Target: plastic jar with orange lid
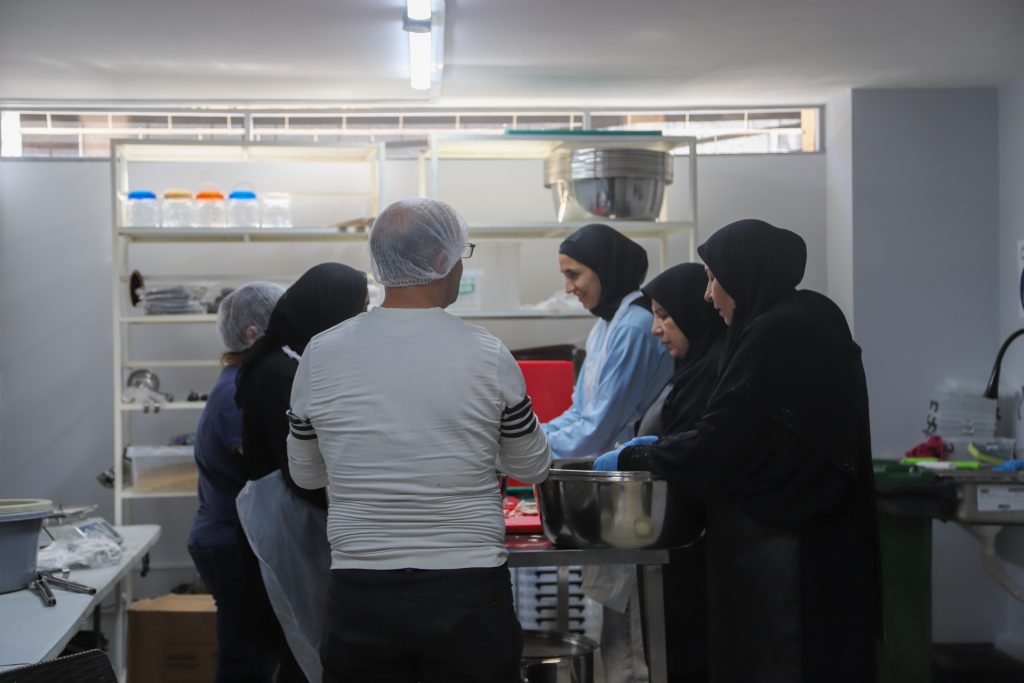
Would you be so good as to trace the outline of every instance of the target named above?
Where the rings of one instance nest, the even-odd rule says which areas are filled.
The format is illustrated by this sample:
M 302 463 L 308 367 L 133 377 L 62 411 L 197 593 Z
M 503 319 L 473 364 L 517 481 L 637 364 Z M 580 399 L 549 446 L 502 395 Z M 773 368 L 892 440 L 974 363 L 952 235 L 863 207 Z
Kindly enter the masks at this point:
M 224 195 L 214 186 L 208 184 L 196 193 L 193 206 L 192 226 L 202 228 L 223 228 L 227 226 L 226 205 Z

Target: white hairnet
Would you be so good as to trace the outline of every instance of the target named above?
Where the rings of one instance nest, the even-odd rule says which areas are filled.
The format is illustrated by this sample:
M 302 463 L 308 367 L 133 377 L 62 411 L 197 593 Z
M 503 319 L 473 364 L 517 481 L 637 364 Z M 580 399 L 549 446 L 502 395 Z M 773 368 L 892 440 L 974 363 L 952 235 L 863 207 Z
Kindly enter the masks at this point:
M 421 198 L 412 198 L 395 202 L 384 209 L 374 222 L 369 237 L 369 245 L 373 275 L 384 287 L 400 287 L 426 284 L 446 276 L 459 260 L 468 238 L 468 224 L 450 205 L 440 201 Z
M 251 325 L 256 327 L 256 336 L 262 335 L 266 329 L 271 313 L 285 289 L 280 285 L 263 281 L 255 281 L 243 285 L 225 297 L 220 303 L 217 316 L 217 327 L 225 346 L 230 350 L 236 352 L 244 351 L 250 344 L 246 335 L 247 328 Z

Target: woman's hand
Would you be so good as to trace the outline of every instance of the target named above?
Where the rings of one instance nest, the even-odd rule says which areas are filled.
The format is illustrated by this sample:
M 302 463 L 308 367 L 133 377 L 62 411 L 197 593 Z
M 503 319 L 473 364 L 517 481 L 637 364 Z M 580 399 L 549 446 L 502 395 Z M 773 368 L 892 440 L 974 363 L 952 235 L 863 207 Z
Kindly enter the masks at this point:
M 648 435 L 646 436 L 641 436 L 635 437 L 623 444 L 623 447 L 632 446 L 644 446 L 651 445 L 659 441 L 660 437 L 653 435 Z
M 592 471 L 613 471 L 617 470 L 618 464 L 618 458 L 622 448 L 620 448 L 615 450 L 604 453 L 595 460 L 592 465 Z

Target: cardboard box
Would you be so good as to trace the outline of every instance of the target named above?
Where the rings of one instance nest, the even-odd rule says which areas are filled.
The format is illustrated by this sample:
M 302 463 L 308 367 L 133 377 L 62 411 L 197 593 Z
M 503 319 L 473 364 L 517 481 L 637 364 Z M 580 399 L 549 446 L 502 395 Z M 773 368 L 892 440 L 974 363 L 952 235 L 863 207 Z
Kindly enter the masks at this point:
M 127 670 L 128 680 L 134 683 L 208 683 L 215 679 L 217 642 L 216 633 L 216 609 L 212 595 L 180 595 L 170 594 L 156 598 L 136 601 L 128 610 L 128 645 Z

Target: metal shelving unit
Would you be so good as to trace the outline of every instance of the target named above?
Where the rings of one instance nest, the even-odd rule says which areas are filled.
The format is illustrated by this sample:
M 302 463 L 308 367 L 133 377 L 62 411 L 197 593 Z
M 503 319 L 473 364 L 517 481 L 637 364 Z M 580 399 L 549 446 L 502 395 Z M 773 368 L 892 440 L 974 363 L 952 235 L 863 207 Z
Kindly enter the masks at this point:
M 134 422 L 149 421 L 148 427 L 173 415 L 198 417 L 206 401 L 174 401 L 146 404 L 125 402 L 123 393 L 128 373 L 138 369 L 165 369 L 169 376 L 182 372 L 217 372 L 219 347 L 210 347 L 208 357 L 200 357 L 204 350 L 183 356 L 166 353 L 173 342 L 164 342 L 162 352 L 147 351 L 146 342 L 139 339 L 148 331 L 173 339 L 191 326 L 208 329 L 217 320 L 213 314 L 145 315 L 130 306 L 128 289 L 137 249 L 157 249 L 170 260 L 189 260 L 184 254 L 201 254 L 205 249 L 264 244 L 269 251 L 250 279 L 268 279 L 268 272 L 275 270 L 274 250 L 309 243 L 366 241 L 366 230 L 317 225 L 288 228 L 167 228 L 128 225 L 127 193 L 160 178 L 171 177 L 171 183 L 188 186 L 211 177 L 241 176 L 239 180 L 251 180 L 249 173 L 263 179 L 262 189 L 278 191 L 284 188 L 273 185 L 276 174 L 287 186 L 294 208 L 311 207 L 316 210 L 302 212 L 302 218 L 321 215 L 325 224 L 338 217 L 339 207 L 364 206 L 368 217 L 378 213 L 384 187 L 383 144 L 315 145 L 266 143 L 235 143 L 179 141 L 112 141 L 112 173 L 113 243 L 114 465 L 115 525 L 131 522 L 131 501 L 143 499 L 191 498 L 196 491 L 136 492 L 125 478 L 122 455 L 132 442 Z M 343 170 L 359 177 L 357 192 L 328 180 L 315 187 L 295 187 L 294 170 L 325 175 Z M 220 279 L 220 275 L 183 274 L 159 275 L 146 282 L 161 283 Z M 297 275 L 273 278 L 284 281 Z

